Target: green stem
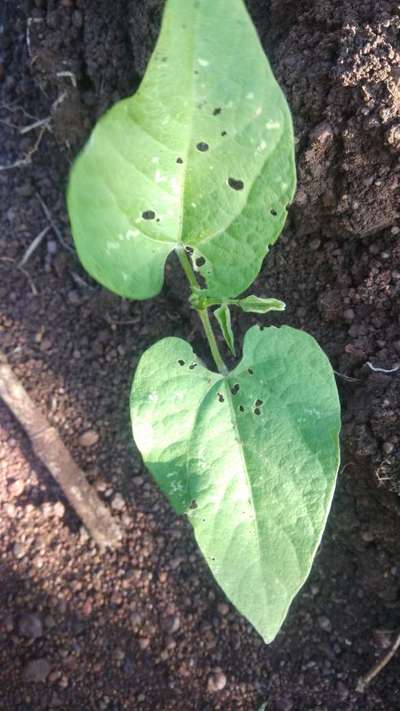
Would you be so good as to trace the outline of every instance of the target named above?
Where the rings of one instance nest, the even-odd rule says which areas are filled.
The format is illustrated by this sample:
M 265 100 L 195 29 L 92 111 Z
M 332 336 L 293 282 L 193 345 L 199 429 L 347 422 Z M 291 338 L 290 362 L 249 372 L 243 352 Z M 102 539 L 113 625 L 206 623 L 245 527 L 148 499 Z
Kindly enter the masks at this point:
M 198 312 L 216 367 L 221 374 L 226 375 L 228 371 L 226 366 L 222 358 L 210 321 L 208 309 L 200 309 Z M 198 290 L 200 287 L 192 268 L 190 261 L 184 249 L 177 249 L 176 252 L 185 274 L 191 287 Z

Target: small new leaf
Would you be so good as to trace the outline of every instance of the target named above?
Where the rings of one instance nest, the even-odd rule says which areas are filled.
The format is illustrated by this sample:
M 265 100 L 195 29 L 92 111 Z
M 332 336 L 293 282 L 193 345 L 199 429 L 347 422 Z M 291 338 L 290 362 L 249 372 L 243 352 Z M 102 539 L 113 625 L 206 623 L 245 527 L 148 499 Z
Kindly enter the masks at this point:
M 279 300 L 271 298 L 270 299 L 262 298 L 252 295 L 236 301 L 235 303 L 245 312 L 250 312 L 264 314 L 270 311 L 284 311 L 286 307 L 285 303 Z
M 226 376 L 209 371 L 201 364 L 189 345 L 181 339 L 167 338 L 154 345 L 141 357 L 133 383 L 131 409 L 134 438 L 147 466 L 177 512 L 188 515 L 200 548 L 215 578 L 235 606 L 254 626 L 266 641 L 272 641 L 281 627 L 291 601 L 307 577 L 323 532 L 333 493 L 339 461 L 340 406 L 333 371 L 326 356 L 312 337 L 302 332 L 285 326 L 280 328 L 270 327 L 262 331 L 254 326 L 245 335 L 242 361 Z
M 220 327 L 226 343 L 231 353 L 235 356 L 236 354 L 234 340 L 234 336 L 231 323 L 231 318 L 229 306 L 224 304 L 218 308 L 214 311 L 214 315 Z

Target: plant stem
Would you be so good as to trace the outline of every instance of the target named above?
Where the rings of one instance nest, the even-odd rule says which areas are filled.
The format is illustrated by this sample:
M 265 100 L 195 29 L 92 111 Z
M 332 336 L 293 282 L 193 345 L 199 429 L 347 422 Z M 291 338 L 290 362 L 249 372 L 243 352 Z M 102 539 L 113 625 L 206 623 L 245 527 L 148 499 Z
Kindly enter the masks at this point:
M 208 309 L 200 309 L 198 312 L 216 367 L 221 374 L 226 375 L 228 371 L 220 352 L 210 320 Z M 177 249 L 176 252 L 185 274 L 191 287 L 199 290 L 200 286 L 193 271 L 192 266 L 186 252 L 182 249 Z

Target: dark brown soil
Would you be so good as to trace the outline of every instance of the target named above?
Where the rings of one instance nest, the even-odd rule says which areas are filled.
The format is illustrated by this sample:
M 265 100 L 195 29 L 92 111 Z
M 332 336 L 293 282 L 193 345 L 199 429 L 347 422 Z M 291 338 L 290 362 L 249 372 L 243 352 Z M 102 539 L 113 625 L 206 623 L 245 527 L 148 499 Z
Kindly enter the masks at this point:
M 83 273 L 73 251 L 63 197 L 69 166 L 97 117 L 117 99 L 132 92 L 138 84 L 158 31 L 162 0 L 37 0 L 0 3 L 3 48 L 0 57 L 0 165 L 16 167 L 0 171 L 0 343 L 27 388 L 47 413 L 76 458 L 127 529 L 127 542 L 121 552 L 101 555 L 88 540 L 48 474 L 33 457 L 28 441 L 5 407 L 0 404 L 0 708 L 5 711 L 35 710 L 213 709 L 257 711 L 264 702 L 270 711 L 342 710 L 389 710 L 399 708 L 399 658 L 394 659 L 362 697 L 355 690 L 357 679 L 381 655 L 400 626 L 400 503 L 400 372 L 376 372 L 372 368 L 395 369 L 400 363 L 400 197 L 400 7 L 397 0 L 250 0 L 248 5 L 294 114 L 298 144 L 299 188 L 285 234 L 271 252 L 257 286 L 259 292 L 285 299 L 289 307 L 282 320 L 313 333 L 332 359 L 342 396 L 344 464 L 325 538 L 310 578 L 294 604 L 280 637 L 269 648 L 224 600 L 199 556 L 188 524 L 175 517 L 145 471 L 131 441 L 127 398 L 133 369 L 142 350 L 164 335 L 187 337 L 204 356 L 202 338 L 182 296 L 185 288 L 171 261 L 163 294 L 148 303 L 128 303 L 101 290 Z M 50 224 L 49 231 L 21 271 L 16 266 L 35 237 Z M 99 438 L 90 448 L 80 444 L 80 436 L 91 429 Z M 244 317 L 236 323 L 243 332 L 253 320 Z M 43 118 L 49 122 L 21 133 Z

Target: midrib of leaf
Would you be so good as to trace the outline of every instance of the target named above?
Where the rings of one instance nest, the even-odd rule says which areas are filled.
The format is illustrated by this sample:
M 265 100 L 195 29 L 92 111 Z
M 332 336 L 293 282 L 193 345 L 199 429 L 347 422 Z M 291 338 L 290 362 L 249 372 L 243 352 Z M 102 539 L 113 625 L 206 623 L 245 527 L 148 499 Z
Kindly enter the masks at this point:
M 194 7 L 195 14 L 191 62 L 191 86 L 192 90 L 191 95 L 191 105 L 187 145 L 184 155 L 184 161 L 181 182 L 178 228 L 179 232 L 177 241 L 181 244 L 183 244 L 183 225 L 185 202 L 187 179 L 187 173 L 189 165 L 189 157 L 191 150 L 191 145 L 193 134 L 193 123 L 195 108 L 195 96 L 196 76 L 194 73 L 195 61 L 197 45 L 197 35 L 199 14 L 198 7 Z

